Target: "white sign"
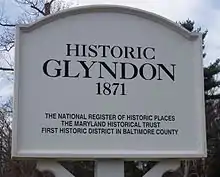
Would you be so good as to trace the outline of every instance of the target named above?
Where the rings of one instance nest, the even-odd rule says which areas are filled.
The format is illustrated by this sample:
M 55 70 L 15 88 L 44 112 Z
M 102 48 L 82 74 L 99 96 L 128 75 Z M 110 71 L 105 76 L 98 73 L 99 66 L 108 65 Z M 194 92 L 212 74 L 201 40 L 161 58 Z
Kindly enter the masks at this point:
M 205 120 L 204 112 L 203 73 L 201 34 L 189 33 L 178 25 L 168 20 L 154 14 L 136 9 L 119 6 L 96 5 L 79 7 L 47 17 L 29 26 L 21 26 L 17 29 L 16 52 L 15 107 L 15 116 L 13 122 L 13 143 L 12 156 L 16 158 L 82 158 L 86 159 L 101 158 L 145 159 L 150 158 L 177 158 L 200 157 L 206 156 Z

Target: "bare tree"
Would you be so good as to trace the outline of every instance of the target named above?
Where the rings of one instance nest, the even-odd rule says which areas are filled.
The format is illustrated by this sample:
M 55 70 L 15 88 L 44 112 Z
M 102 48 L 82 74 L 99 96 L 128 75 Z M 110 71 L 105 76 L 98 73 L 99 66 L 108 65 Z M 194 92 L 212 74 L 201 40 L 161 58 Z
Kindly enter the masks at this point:
M 1 106 L 0 111 L 0 176 L 1 176 L 8 171 L 9 171 L 9 164 L 11 156 L 11 136 L 12 132 L 11 127 L 11 119 L 12 111 L 11 109 L 12 107 L 10 99 L 8 102 Z
M 74 1 L 70 2 L 71 1 L 68 2 L 64 0 L 47 0 L 49 1 L 43 0 L 14 0 L 15 4 L 23 11 L 19 15 L 16 20 L 12 21 L 9 18 L 6 14 L 3 7 L 0 10 L 0 32 L 1 30 L 0 37 L 0 52 L 5 56 L 1 56 L 0 61 L 0 71 L 6 71 L 13 72 L 14 70 L 13 66 L 13 62 L 9 62 L 8 58 L 5 55 L 7 52 L 11 52 L 12 51 L 10 50 L 14 48 L 15 36 L 15 28 L 17 24 L 27 24 L 33 22 L 37 19 L 44 16 L 52 14 L 67 8 L 74 4 Z M 4 65 L 2 64 L 4 61 Z

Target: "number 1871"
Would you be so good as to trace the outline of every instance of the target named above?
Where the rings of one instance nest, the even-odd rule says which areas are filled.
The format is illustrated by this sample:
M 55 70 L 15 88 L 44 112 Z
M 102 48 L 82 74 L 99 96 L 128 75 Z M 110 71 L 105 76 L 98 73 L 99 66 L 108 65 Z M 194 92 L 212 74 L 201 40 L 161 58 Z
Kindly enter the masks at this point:
M 122 83 L 112 83 L 112 84 L 107 82 L 103 83 L 103 84 L 99 82 L 100 83 L 96 83 L 97 87 L 97 91 L 96 95 L 126 95 L 125 86 L 125 84 L 124 83 L 120 84 Z

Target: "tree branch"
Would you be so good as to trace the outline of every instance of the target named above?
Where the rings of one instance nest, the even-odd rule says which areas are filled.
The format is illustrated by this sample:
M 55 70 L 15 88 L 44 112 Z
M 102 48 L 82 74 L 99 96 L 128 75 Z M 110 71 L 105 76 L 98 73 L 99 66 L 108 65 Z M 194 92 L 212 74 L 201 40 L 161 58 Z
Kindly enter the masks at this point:
M 52 0 L 50 2 L 49 1 L 50 7 L 55 0 Z
M 30 7 L 36 10 L 40 13 L 45 16 L 45 12 L 44 12 L 35 6 L 33 5 L 30 6 Z
M 215 100 L 220 99 L 220 94 L 215 94 L 217 95 L 205 95 L 207 101 L 208 100 Z
M 14 69 L 12 68 L 8 68 L 0 67 L 0 70 L 5 71 L 14 71 Z
M 17 25 L 13 24 L 9 24 L 0 22 L 0 26 L 7 27 L 15 27 Z

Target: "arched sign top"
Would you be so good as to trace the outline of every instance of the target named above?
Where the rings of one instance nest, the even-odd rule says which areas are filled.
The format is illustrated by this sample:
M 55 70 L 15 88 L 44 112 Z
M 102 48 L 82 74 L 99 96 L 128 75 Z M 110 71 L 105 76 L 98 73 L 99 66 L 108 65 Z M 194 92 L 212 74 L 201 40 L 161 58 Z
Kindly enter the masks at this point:
M 166 18 L 151 12 L 150 12 L 136 8 L 126 6 L 118 5 L 87 5 L 85 6 L 80 6 L 71 8 L 42 18 L 39 20 L 31 24 L 27 25 L 18 25 L 22 31 L 27 32 L 29 32 L 38 28 L 44 25 L 59 19 L 64 18 L 68 16 L 75 15 L 90 13 L 97 13 L 99 12 L 103 13 L 107 12 L 118 13 L 133 15 L 149 20 L 153 21 L 162 25 L 178 33 L 186 38 L 190 40 L 193 40 L 199 37 L 200 33 L 193 32 L 193 33 L 188 32 L 188 31 L 179 25 L 170 20 Z

